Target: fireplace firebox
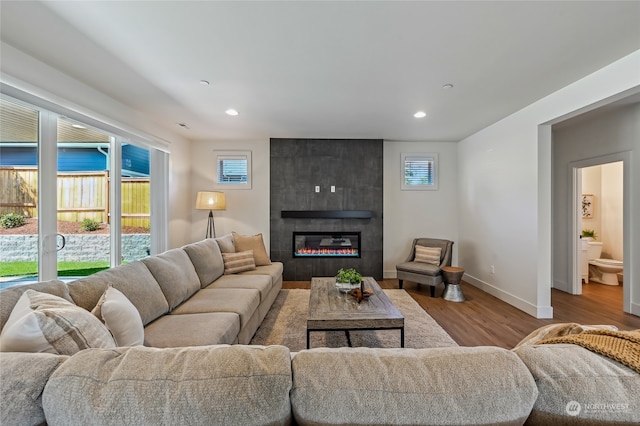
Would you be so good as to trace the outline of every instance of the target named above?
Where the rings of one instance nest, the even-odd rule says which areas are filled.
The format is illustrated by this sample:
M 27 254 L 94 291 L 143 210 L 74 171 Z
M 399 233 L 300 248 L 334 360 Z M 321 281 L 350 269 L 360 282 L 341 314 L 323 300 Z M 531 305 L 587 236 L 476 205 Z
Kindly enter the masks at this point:
M 361 232 L 347 231 L 349 232 L 293 232 L 293 257 L 348 257 L 361 258 Z

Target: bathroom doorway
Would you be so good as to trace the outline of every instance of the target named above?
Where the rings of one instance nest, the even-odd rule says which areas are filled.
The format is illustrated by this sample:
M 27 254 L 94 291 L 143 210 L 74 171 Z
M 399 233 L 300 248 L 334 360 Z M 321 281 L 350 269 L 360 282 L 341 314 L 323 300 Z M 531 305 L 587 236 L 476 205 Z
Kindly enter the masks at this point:
M 573 251 L 573 294 L 581 295 L 583 282 L 596 282 L 602 278 L 599 269 L 588 263 L 588 247 L 582 237 L 588 238 L 601 248 L 598 258 L 622 261 L 624 265 L 625 255 L 625 225 L 625 210 L 626 206 L 624 178 L 625 162 L 625 152 L 572 163 L 574 190 L 572 196 L 574 202 L 572 243 Z M 610 278 L 609 283 L 617 282 L 624 285 L 626 273 L 625 269 L 619 274 L 615 273 L 615 282 Z M 624 298 L 629 297 L 628 287 L 624 292 Z M 592 279 L 595 272 L 596 280 Z M 626 305 L 621 299 L 621 305 Z

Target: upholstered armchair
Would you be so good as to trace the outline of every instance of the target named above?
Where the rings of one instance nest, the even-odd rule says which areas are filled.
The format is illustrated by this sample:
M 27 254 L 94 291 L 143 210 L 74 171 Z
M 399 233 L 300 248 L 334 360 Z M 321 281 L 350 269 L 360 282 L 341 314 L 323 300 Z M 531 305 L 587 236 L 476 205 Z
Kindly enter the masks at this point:
M 402 289 L 404 280 L 415 282 L 419 284 L 425 284 L 430 286 L 430 293 L 431 297 L 435 297 L 435 289 L 437 285 L 443 282 L 441 268 L 445 266 L 451 266 L 452 250 L 453 242 L 448 240 L 429 238 L 417 238 L 413 240 L 410 254 L 404 263 L 396 265 L 397 275 L 399 282 L 399 288 Z M 436 255 L 438 247 L 440 250 L 439 262 Z M 416 246 L 418 246 L 418 259 L 416 259 Z

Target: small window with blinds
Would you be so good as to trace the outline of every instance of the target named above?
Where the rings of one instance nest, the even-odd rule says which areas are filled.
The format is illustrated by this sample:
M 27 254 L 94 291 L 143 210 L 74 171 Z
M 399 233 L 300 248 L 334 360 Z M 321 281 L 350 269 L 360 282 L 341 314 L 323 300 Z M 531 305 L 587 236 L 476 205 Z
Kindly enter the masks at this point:
M 215 151 L 216 157 L 216 188 L 239 189 L 251 189 L 251 151 Z
M 432 153 L 404 153 L 400 155 L 402 159 L 401 168 L 401 190 L 438 190 L 437 170 L 438 164 L 438 154 Z

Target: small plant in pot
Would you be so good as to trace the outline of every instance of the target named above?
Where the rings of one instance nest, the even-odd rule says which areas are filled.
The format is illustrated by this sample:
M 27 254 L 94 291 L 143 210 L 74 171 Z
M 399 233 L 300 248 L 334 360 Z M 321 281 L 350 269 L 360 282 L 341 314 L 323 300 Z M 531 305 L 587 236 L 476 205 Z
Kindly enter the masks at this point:
M 362 280 L 362 275 L 355 270 L 355 268 L 350 268 L 348 269 L 340 268 L 336 276 L 336 285 L 339 290 L 346 293 L 352 289 L 359 287 Z
M 590 238 L 594 240 L 594 242 L 597 238 L 597 235 L 595 231 L 596 230 L 588 229 L 583 229 L 582 232 L 582 238 Z

